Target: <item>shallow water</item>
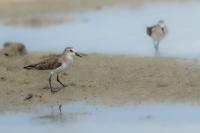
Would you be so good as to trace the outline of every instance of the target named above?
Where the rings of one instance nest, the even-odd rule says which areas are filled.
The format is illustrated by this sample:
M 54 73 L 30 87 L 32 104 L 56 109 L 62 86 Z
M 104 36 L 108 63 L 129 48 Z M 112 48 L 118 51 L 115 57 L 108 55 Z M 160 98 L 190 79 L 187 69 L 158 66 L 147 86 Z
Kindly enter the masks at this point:
M 81 102 L 77 102 L 63 106 L 63 113 L 61 114 L 54 110 L 54 111 L 46 109 L 46 111 L 42 111 L 37 113 L 27 113 L 5 114 L 0 114 L 0 128 L 2 132 L 12 133 L 16 131 L 22 133 L 27 133 L 25 132 L 34 133 L 36 132 L 39 133 L 47 132 L 52 133 L 64 133 L 68 132 L 73 133 L 125 133 L 123 132 L 130 133 L 134 132 L 145 133 L 175 133 L 179 132 L 184 133 L 199 133 L 200 131 L 199 123 L 200 123 L 200 106 L 178 105 L 163 104 L 161 105 L 141 105 L 114 107 L 109 107 L 102 105 L 89 105 L 85 103 Z
M 67 46 L 72 46 L 82 52 L 94 52 L 110 54 L 128 54 L 142 56 L 154 56 L 154 50 L 151 39 L 146 34 L 145 29 L 146 27 L 155 23 L 160 19 L 164 19 L 168 25 L 169 31 L 168 35 L 161 43 L 160 52 L 162 56 L 187 57 L 196 58 L 200 57 L 200 39 L 199 35 L 200 31 L 200 4 L 196 3 L 185 4 L 172 4 L 162 5 L 160 4 L 148 5 L 135 9 L 123 7 L 119 8 L 112 8 L 95 11 L 62 15 L 77 20 L 76 22 L 39 28 L 16 27 L 0 25 L 0 45 L 7 41 L 17 41 L 25 43 L 30 51 L 43 51 L 60 52 Z

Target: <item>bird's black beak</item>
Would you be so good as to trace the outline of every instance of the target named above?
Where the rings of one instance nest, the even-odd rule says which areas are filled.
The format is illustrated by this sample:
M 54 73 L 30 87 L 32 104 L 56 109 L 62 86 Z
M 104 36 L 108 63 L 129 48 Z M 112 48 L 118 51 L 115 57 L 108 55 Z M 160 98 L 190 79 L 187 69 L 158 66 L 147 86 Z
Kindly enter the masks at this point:
M 83 57 L 81 55 L 76 52 L 75 51 L 75 55 L 79 57 Z

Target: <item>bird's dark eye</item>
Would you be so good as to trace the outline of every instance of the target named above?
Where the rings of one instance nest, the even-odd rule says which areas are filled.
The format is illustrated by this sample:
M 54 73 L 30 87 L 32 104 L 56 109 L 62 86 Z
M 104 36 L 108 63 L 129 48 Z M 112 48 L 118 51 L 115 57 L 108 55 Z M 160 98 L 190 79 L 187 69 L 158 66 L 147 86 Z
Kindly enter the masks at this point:
M 74 51 L 70 49 L 70 52 L 72 52 Z

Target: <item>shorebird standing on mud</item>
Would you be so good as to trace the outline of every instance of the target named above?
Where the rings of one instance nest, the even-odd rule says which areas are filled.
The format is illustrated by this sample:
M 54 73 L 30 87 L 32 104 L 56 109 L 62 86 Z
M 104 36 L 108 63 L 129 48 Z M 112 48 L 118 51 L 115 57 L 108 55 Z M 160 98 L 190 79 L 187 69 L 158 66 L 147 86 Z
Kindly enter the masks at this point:
M 75 51 L 72 47 L 67 47 L 62 54 L 56 56 L 46 60 L 42 61 L 38 63 L 26 66 L 23 68 L 30 70 L 51 70 L 50 76 L 49 78 L 49 82 L 50 88 L 52 93 L 57 92 L 57 91 L 52 88 L 51 80 L 53 75 L 56 74 L 57 74 L 57 80 L 64 88 L 65 86 L 59 79 L 59 74 L 65 70 L 67 68 L 73 63 L 73 56 L 75 55 L 81 57 L 83 57 Z
M 155 47 L 156 52 L 158 52 L 159 48 L 159 44 L 162 39 L 166 36 L 167 32 L 167 28 L 165 22 L 162 20 L 160 20 L 157 24 L 149 27 L 147 27 L 146 31 L 149 36 L 153 39 L 154 49 Z

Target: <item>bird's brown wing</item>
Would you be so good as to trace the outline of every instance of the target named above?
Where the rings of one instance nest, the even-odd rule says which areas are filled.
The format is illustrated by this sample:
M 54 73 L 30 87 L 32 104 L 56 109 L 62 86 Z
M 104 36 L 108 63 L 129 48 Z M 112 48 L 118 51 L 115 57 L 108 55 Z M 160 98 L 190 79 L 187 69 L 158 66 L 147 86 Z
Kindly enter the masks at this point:
M 146 28 L 146 32 L 150 37 L 152 34 L 152 29 L 155 27 L 153 26 L 149 27 Z
M 45 60 L 40 62 L 36 64 L 29 65 L 24 67 L 26 69 L 30 69 L 45 70 L 50 70 L 55 69 L 61 66 L 63 64 L 59 61 L 59 57 L 58 59 L 59 56 L 56 56 L 56 57 Z
M 50 70 L 55 69 L 61 66 L 62 64 L 63 63 L 59 62 L 58 58 L 51 58 L 53 59 L 49 59 L 41 62 L 36 65 L 36 69 L 41 70 Z

